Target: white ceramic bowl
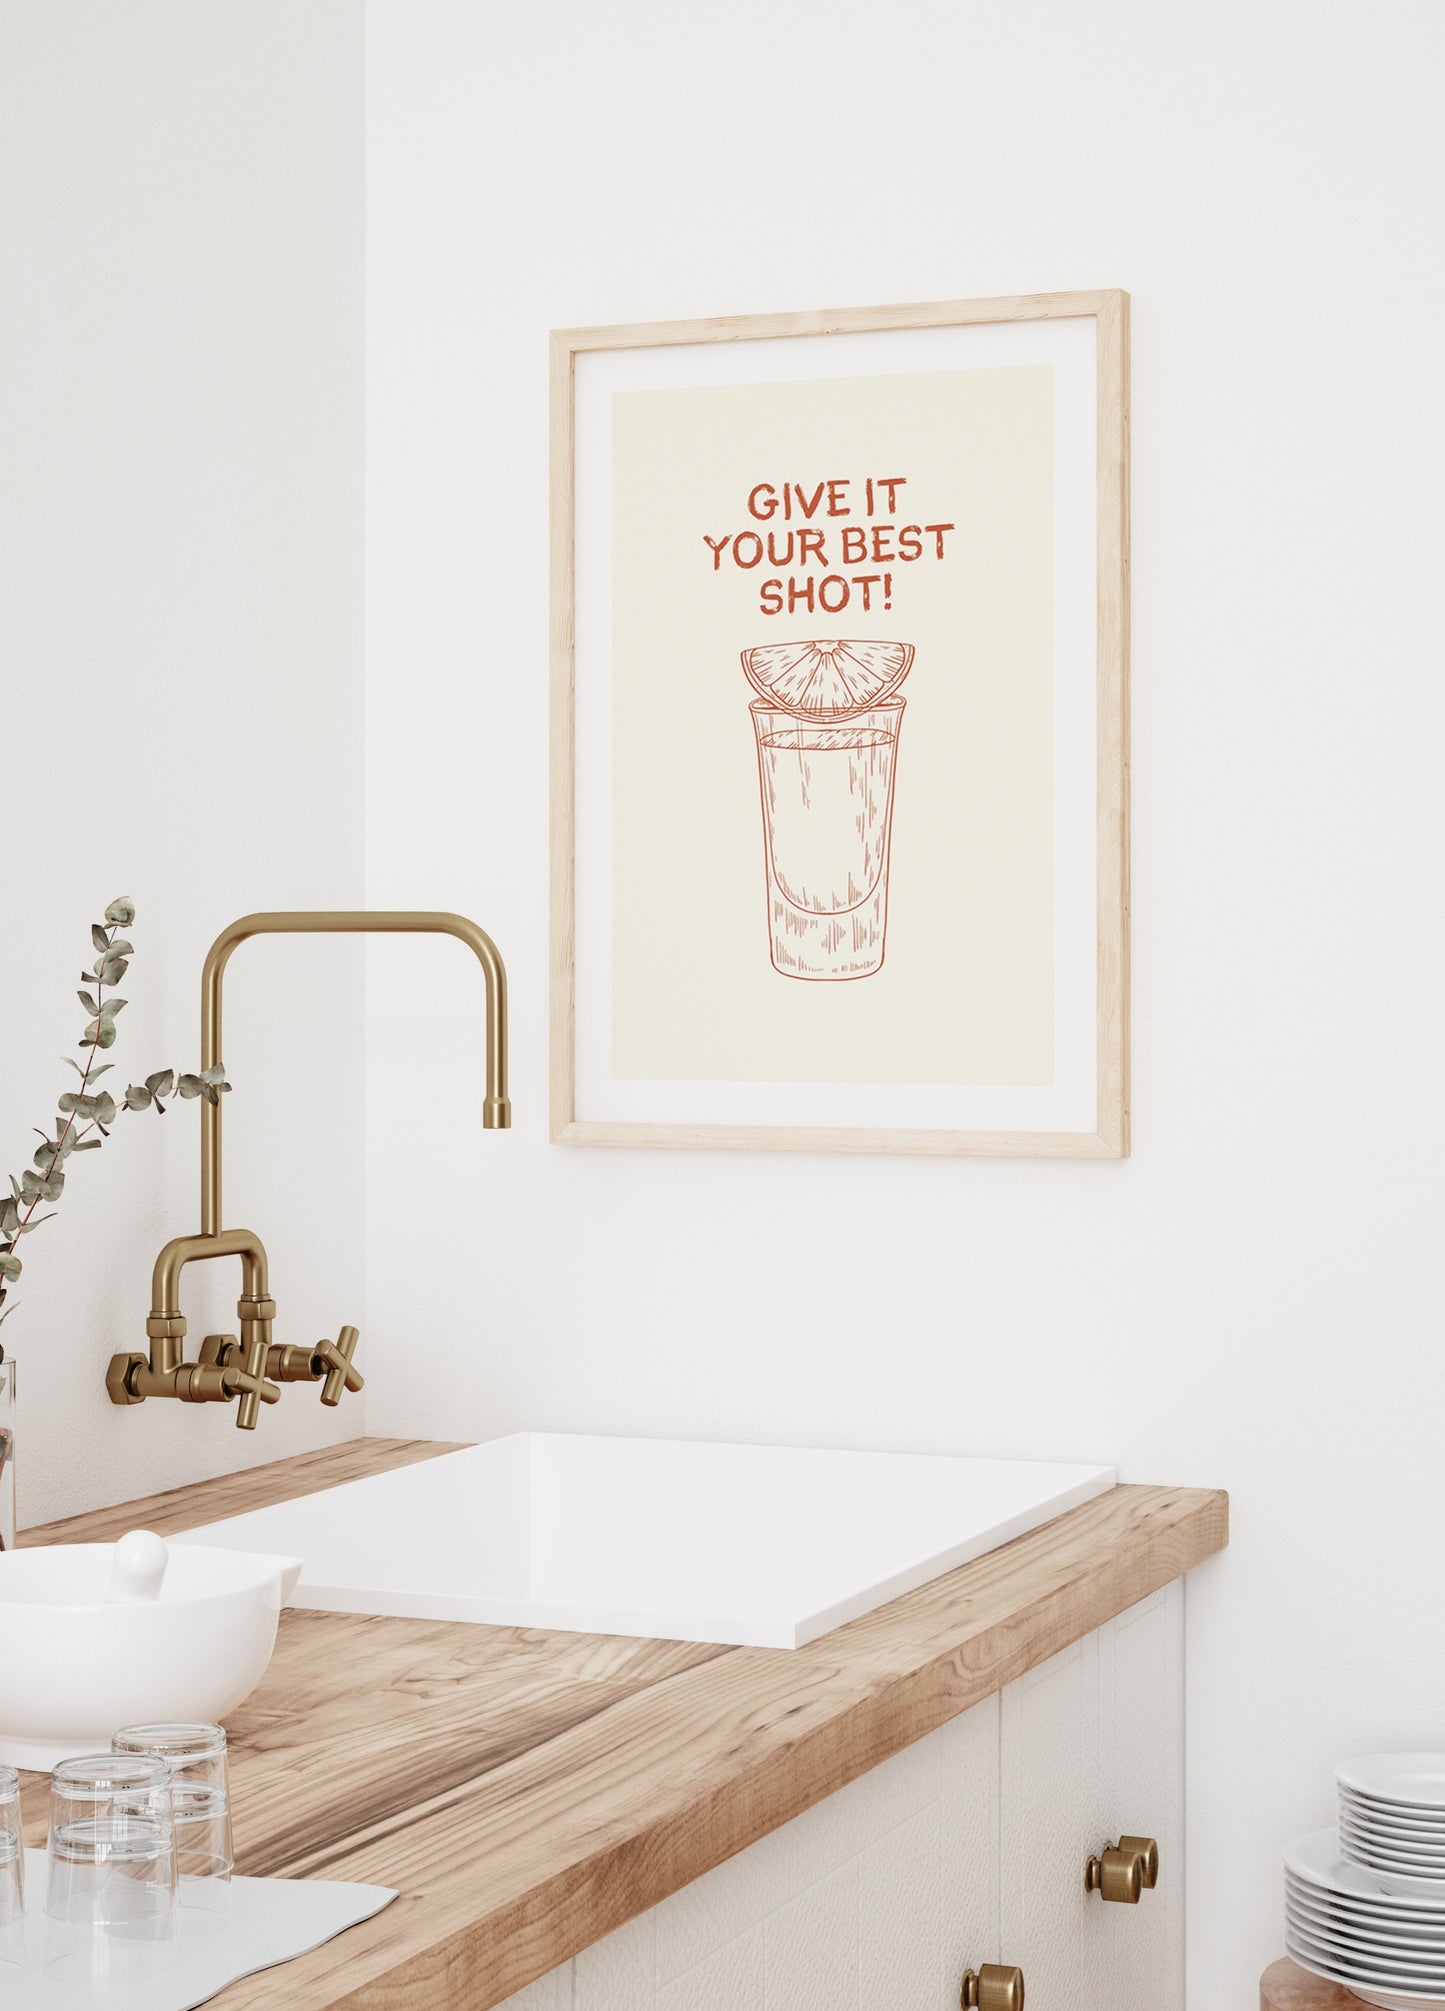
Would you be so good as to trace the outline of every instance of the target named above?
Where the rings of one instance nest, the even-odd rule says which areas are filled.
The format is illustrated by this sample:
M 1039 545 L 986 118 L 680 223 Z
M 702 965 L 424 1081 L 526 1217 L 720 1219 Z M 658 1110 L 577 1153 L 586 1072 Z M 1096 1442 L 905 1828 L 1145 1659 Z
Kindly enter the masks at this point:
M 115 1545 L 51 1545 L 0 1552 L 0 1761 L 23 1769 L 48 1770 L 67 1757 L 109 1749 L 113 1731 L 128 1724 L 163 1720 L 220 1721 L 255 1689 L 272 1655 L 280 1612 L 301 1572 L 301 1559 L 174 1544 L 159 1599 L 105 1603 Z

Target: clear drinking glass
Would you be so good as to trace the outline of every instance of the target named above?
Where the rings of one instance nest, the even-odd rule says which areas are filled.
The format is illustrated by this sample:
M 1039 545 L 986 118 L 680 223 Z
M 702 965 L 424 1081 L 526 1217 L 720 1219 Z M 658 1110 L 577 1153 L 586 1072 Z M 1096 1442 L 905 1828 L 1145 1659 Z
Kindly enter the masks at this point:
M 55 1767 L 52 1777 L 46 1901 L 46 1967 L 104 1996 L 107 1987 L 151 1975 L 174 1960 L 176 1917 L 175 1859 L 169 1770 L 164 1761 L 143 1756 L 109 1754 L 79 1757 Z
M 179 1905 L 229 1916 L 229 1887 L 234 1859 L 229 1797 L 226 1732 L 216 1724 L 168 1722 L 127 1727 L 113 1734 L 114 1753 L 149 1757 L 165 1763 L 170 1779 Z
M 24 1855 L 21 1828 L 19 1775 L 12 1767 L 0 1766 L 0 1982 L 21 1970 L 24 1964 Z
M 815 723 L 758 699 L 750 707 L 757 739 L 767 875 L 771 961 L 781 974 L 808 980 L 852 980 L 873 974 L 883 963 L 887 910 L 889 855 L 896 752 L 905 700 L 895 697 L 839 720 Z

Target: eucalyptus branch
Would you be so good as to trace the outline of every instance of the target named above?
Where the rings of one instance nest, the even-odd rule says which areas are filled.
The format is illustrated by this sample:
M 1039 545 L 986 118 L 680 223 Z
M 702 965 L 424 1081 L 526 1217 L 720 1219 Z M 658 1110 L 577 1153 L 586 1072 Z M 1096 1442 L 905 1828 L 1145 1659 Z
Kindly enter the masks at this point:
M 61 1058 L 80 1078 L 79 1089 L 61 1094 L 52 1134 L 36 1128 L 41 1144 L 21 1177 L 9 1177 L 10 1194 L 0 1196 L 0 1307 L 24 1266 L 15 1252 L 20 1238 L 53 1219 L 55 1211 L 37 1216 L 40 1206 L 60 1203 L 66 1185 L 65 1163 L 73 1152 L 100 1149 L 120 1113 L 154 1109 L 162 1116 L 174 1095 L 188 1101 L 203 1097 L 214 1106 L 230 1088 L 221 1066 L 179 1075 L 170 1067 L 147 1076 L 142 1084 L 129 1084 L 119 1105 L 111 1094 L 93 1087 L 113 1065 L 96 1059 L 116 1043 L 116 1019 L 128 1001 L 112 994 L 127 972 L 134 946 L 118 934 L 136 918 L 133 901 L 121 896 L 106 909 L 104 921 L 91 924 L 92 947 L 98 953 L 91 970 L 81 973 L 80 1002 L 89 1017 L 78 1045 L 87 1054 L 84 1068 L 70 1056 Z M 15 1308 L 12 1304 L 0 1312 L 0 1326 Z

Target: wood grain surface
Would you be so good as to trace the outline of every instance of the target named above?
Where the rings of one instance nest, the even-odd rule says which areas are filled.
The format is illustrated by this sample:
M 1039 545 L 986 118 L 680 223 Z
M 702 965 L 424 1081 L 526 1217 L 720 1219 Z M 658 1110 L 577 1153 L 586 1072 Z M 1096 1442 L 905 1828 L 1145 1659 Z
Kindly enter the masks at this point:
M 1222 1548 L 1227 1540 L 1227 1497 L 1209 1490 L 1124 1486 L 796 1651 L 746 1649 L 299 1611 L 283 1613 L 276 1652 L 262 1685 L 229 1722 L 239 1871 L 351 1879 L 398 1887 L 401 1897 L 380 1915 L 294 1963 L 235 1985 L 215 2001 L 222 2011 L 431 2011 L 448 2006 L 483 2011 Z M 178 1530 L 452 1448 L 371 1439 L 27 1533 L 24 1541 L 106 1540 L 139 1525 Z M 45 1781 L 27 1780 L 31 1841 L 43 1841 Z
M 1310 1974 L 1290 1960 L 1282 1959 L 1272 1965 L 1261 1978 L 1260 1995 L 1260 2011 L 1360 2011 L 1361 2000 L 1346 1988 Z

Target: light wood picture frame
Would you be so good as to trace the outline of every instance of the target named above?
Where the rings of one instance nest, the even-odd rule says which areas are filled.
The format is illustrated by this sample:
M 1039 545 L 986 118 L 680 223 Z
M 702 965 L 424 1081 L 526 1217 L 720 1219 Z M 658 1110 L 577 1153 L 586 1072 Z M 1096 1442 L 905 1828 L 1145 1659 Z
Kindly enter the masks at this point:
M 1129 1153 L 1129 296 L 1107 290 L 556 331 L 551 338 L 551 1137 L 581 1145 L 1116 1158 Z M 744 789 L 752 833 L 746 931 L 738 904 Z M 941 862 L 938 835 L 971 816 L 968 856 Z M 877 464 L 875 445 L 909 441 L 921 473 Z M 706 749 L 706 773 L 680 774 L 675 748 Z M 818 863 L 853 832 L 860 852 L 844 866 Z M 895 914 L 884 975 L 891 842 Z M 806 455 L 805 442 L 837 437 L 839 453 Z M 989 827 L 971 803 L 1004 806 Z M 842 551 L 874 569 L 840 572 Z

